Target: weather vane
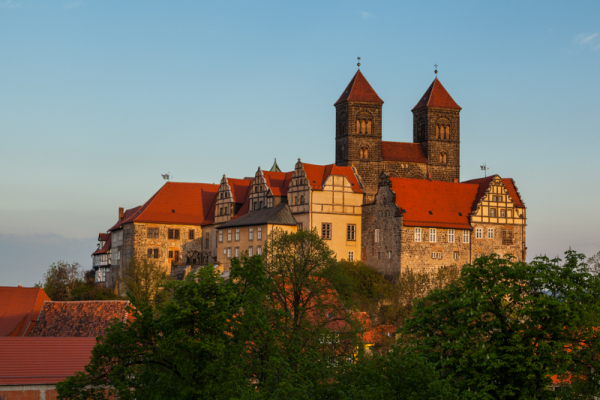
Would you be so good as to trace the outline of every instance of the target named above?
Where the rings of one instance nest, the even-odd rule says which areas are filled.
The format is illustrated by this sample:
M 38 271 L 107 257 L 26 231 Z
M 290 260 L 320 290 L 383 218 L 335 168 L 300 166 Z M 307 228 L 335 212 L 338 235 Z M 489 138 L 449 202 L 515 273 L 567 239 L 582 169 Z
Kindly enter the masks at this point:
M 358 62 L 357 63 L 358 68 L 360 68 L 361 64 L 360 62 L 361 58 L 362 57 L 357 57 Z
M 489 170 L 489 167 L 487 167 L 485 161 L 484 164 L 480 166 L 481 170 L 485 171 L 484 172 L 484 176 L 487 177 L 487 170 Z
M 169 173 L 171 172 L 167 172 L 167 174 L 161 174 L 161 175 L 163 179 L 168 181 L 173 178 L 171 174 Z
M 436 64 L 433 66 L 435 67 L 435 71 L 434 71 L 436 75 L 437 78 L 438 69 L 438 65 Z

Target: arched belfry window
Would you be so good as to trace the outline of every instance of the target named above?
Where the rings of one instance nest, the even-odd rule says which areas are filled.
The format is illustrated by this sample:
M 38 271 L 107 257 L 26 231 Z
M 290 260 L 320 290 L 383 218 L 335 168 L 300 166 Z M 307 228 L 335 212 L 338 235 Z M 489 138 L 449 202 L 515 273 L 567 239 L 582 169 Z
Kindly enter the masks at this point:
M 447 154 L 443 152 L 442 153 L 441 152 L 439 156 L 440 162 L 440 163 L 444 163 L 443 164 L 447 163 Z
M 360 158 L 363 159 L 368 159 L 368 148 L 364 147 L 363 146 L 360 150 Z
M 372 130 L 372 119 L 370 115 L 366 113 L 361 113 L 357 116 L 356 125 L 356 130 L 357 134 L 371 134 Z
M 435 138 L 438 139 L 446 140 L 450 139 L 450 123 L 447 119 L 443 118 L 441 118 L 436 121 L 436 131 Z

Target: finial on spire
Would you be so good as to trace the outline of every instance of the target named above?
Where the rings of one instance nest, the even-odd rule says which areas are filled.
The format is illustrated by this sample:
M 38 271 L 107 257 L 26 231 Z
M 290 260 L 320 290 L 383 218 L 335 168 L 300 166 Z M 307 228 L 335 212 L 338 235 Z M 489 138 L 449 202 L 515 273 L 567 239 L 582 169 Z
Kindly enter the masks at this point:
M 357 57 L 357 62 L 358 60 L 357 65 L 360 70 L 361 62 L 360 64 L 361 57 Z
M 434 71 L 437 79 L 438 67 L 438 65 L 436 64 L 433 66 L 435 67 L 435 71 Z

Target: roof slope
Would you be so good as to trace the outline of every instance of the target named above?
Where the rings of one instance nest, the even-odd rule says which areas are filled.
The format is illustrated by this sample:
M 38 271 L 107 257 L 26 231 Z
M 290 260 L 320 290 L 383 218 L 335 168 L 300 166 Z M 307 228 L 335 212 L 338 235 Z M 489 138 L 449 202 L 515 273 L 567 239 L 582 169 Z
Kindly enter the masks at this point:
M 267 224 L 281 225 L 296 226 L 297 222 L 293 216 L 289 207 L 285 202 L 275 207 L 270 208 L 266 208 L 246 214 L 236 219 L 233 219 L 217 227 L 217 229 L 246 226 L 264 225 Z
M 302 163 L 310 187 L 314 190 L 323 190 L 323 187 L 328 178 L 332 175 L 339 176 L 345 176 L 351 185 L 354 192 L 359 193 L 363 193 L 357 178 L 351 167 L 341 167 L 334 164 L 324 165 L 318 165 Z
M 282 197 L 287 195 L 293 174 L 293 172 L 289 172 L 285 173 L 284 172 L 262 171 L 264 177 L 267 185 L 271 190 L 274 196 Z
M 2 337 L 0 343 L 0 385 L 49 384 L 57 383 L 79 371 L 83 371 L 85 366 L 90 362 L 92 348 L 96 343 L 96 338 L 58 338 Z
M 0 336 L 23 336 L 31 324 L 35 322 L 44 302 L 45 301 L 51 301 L 42 288 L 4 287 L 0 287 Z
M 453 99 L 443 86 L 440 81 L 436 77 L 433 82 L 419 101 L 412 111 L 427 107 L 449 108 L 456 109 L 462 109 Z
M 173 182 L 167 182 L 160 190 L 145 203 L 132 219 L 133 222 L 168 223 L 179 224 L 200 225 L 206 217 L 213 201 L 216 197 L 219 188 L 218 184 L 195 183 Z
M 30 333 L 28 337 L 96 337 L 103 334 L 108 325 L 116 319 L 124 321 L 129 317 L 126 308 L 129 304 L 129 301 L 123 300 L 109 300 L 107 301 L 86 301 L 56 302 L 48 301 L 43 304 L 42 310 L 38 321 Z
M 399 178 L 389 178 L 392 190 L 396 195 L 396 203 L 400 209 L 404 209 L 403 222 L 405 226 L 440 227 L 462 229 L 471 229 L 469 221 L 469 215 L 475 204 L 479 185 L 466 183 L 455 183 L 417 179 Z
M 228 183 L 231 190 L 232 196 L 234 202 L 240 204 L 245 202 L 247 198 L 253 182 L 253 179 L 245 179 L 227 178 Z
M 125 224 L 132 221 L 135 216 L 142 206 L 138 206 L 131 209 L 126 210 L 124 214 L 123 219 L 120 220 L 108 230 L 110 232 L 122 228 L 123 224 Z
M 333 106 L 335 106 L 346 101 L 356 101 L 367 102 L 384 103 L 371 86 L 363 75 L 360 70 L 358 70 L 340 97 Z
M 525 208 L 524 204 L 512 178 L 501 178 L 502 182 L 506 188 L 511 198 L 515 204 L 516 208 Z M 489 186 L 491 181 L 498 175 L 493 175 L 488 177 L 476 179 L 469 180 L 462 183 L 469 183 L 478 184 L 479 188 L 476 201 L 478 202 L 485 194 Z
M 384 161 L 397 161 L 406 162 L 427 163 L 427 158 L 420 143 L 415 143 L 393 142 L 382 141 L 382 157 Z
M 112 239 L 111 241 L 112 236 L 111 234 L 107 234 L 107 238 L 105 239 L 105 243 L 103 247 L 99 249 L 96 250 L 92 255 L 106 254 L 110 250 Z

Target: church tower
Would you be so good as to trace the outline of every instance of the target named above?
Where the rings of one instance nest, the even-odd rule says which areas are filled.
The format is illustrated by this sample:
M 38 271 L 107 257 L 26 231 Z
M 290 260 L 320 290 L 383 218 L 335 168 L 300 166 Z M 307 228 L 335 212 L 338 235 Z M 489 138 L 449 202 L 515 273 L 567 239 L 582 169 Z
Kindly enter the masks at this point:
M 461 108 L 453 99 L 436 77 L 416 106 L 412 109 L 413 117 L 413 143 L 420 143 L 427 158 L 427 169 L 433 180 L 438 180 L 451 182 L 460 179 L 460 112 Z
M 358 70 L 340 97 L 334 105 L 336 109 L 336 165 L 341 166 L 354 166 L 359 174 L 365 187 L 367 193 L 377 193 L 379 175 L 382 169 L 382 108 L 383 102 L 364 77 L 360 70 Z

